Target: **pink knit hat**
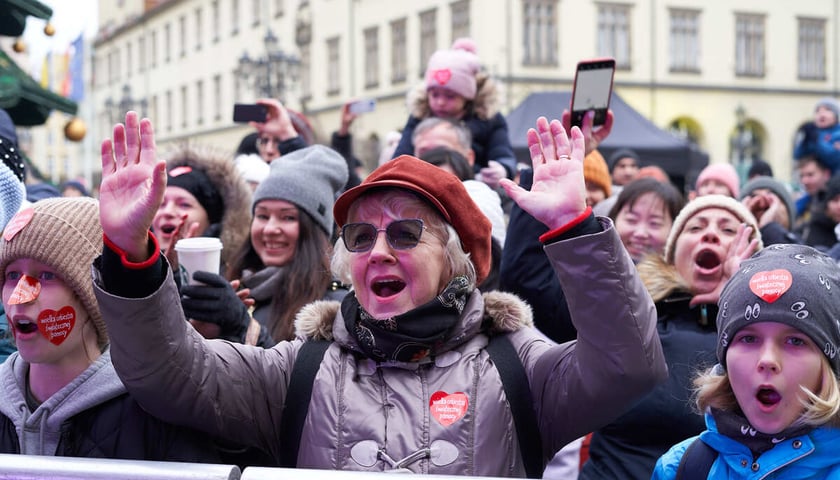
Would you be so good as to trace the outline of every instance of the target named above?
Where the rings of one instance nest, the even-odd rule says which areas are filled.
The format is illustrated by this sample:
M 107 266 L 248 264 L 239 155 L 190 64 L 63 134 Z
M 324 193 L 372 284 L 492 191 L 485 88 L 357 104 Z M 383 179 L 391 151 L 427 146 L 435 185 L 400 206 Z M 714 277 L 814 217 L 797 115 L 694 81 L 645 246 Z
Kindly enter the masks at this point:
M 730 191 L 733 198 L 739 198 L 739 190 L 740 180 L 737 172 L 733 166 L 727 163 L 719 163 L 709 165 L 700 172 L 695 185 L 698 189 L 705 181 L 715 180 L 724 184 Z
M 427 89 L 433 87 L 443 87 L 469 100 L 474 99 L 477 91 L 476 76 L 480 69 L 480 63 L 476 53 L 475 42 L 467 38 L 460 38 L 455 41 L 450 49 L 436 51 L 430 58 L 425 76 L 425 80 Z

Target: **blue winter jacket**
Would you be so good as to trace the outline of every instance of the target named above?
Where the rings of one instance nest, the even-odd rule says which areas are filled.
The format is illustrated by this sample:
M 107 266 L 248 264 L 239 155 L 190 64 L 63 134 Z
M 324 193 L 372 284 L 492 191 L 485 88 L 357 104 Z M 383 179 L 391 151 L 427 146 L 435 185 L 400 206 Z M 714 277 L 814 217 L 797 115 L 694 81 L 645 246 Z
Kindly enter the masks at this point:
M 799 141 L 795 144 L 793 153 L 794 159 L 800 159 L 805 156 L 812 155 L 817 158 L 819 162 L 830 168 L 833 175 L 840 172 L 840 149 L 836 146 L 840 141 L 840 123 L 824 128 L 816 130 L 816 138 L 811 141 Z
M 837 452 L 840 445 L 840 429 L 831 427 L 822 427 L 812 430 L 807 434 L 786 439 L 754 460 L 751 452 L 745 445 L 719 433 L 714 420 L 710 414 L 705 414 L 707 430 L 700 434 L 699 438 L 719 453 L 709 472 L 708 479 L 783 479 L 787 480 L 808 479 L 840 479 L 840 457 Z M 688 447 L 697 437 L 692 437 L 674 446 L 658 460 L 651 480 L 664 480 L 675 479 L 680 460 Z

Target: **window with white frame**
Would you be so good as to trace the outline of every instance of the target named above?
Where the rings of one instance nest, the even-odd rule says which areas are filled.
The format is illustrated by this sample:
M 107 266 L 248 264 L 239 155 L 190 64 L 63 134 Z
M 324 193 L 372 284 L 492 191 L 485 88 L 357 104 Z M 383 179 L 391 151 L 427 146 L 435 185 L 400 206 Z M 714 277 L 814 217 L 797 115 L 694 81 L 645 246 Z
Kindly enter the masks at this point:
M 261 10 L 261 6 L 262 0 L 251 0 L 252 26 L 256 26 L 260 25 L 262 14 Z
M 213 104 L 213 119 L 217 121 L 221 120 L 222 110 L 222 78 L 220 74 L 216 74 L 213 78 L 213 94 L 212 98 Z
M 166 128 L 165 126 L 167 132 L 171 132 L 173 127 L 173 100 L 171 91 L 167 90 L 165 94 L 165 104 L 166 106 L 165 110 Z
M 629 5 L 609 4 L 600 4 L 598 8 L 597 45 L 598 56 L 615 58 L 617 69 L 627 70 L 631 69 L 631 31 L 630 18 L 631 10 Z
M 144 72 L 146 68 L 146 52 L 145 37 L 141 36 L 138 39 L 138 72 Z
M 285 11 L 285 0 L 274 0 L 274 15 L 275 17 L 279 17 L 283 15 Z
M 202 9 L 198 7 L 195 11 L 195 50 L 200 51 L 202 46 L 203 28 Z
M 304 99 L 310 99 L 312 95 L 311 86 L 311 51 L 310 44 L 307 43 L 299 46 L 300 62 L 299 73 L 300 77 L 301 97 Z
M 337 95 L 340 91 L 340 70 L 339 37 L 334 37 L 327 40 L 327 95 Z
M 379 82 L 379 58 L 378 27 L 371 27 L 364 30 L 365 64 L 365 88 L 371 88 L 378 86 Z
M 405 18 L 391 22 L 391 83 L 397 83 L 404 82 L 407 78 L 407 39 L 406 24 L 407 22 Z
M 240 19 L 240 9 L 239 0 L 231 0 L 230 6 L 231 8 L 231 21 L 232 35 L 237 35 L 239 31 Z
M 421 67 L 419 72 L 421 77 L 424 75 L 426 66 L 430 57 L 437 48 L 437 30 L 436 26 L 437 12 L 436 8 L 420 13 L 420 39 L 419 43 L 420 47 L 420 57 Z
M 182 129 L 186 129 L 187 125 L 187 120 L 189 115 L 188 104 L 188 89 L 186 85 L 181 87 L 180 98 L 181 96 L 181 125 Z
M 202 125 L 204 122 L 204 103 L 205 99 L 204 94 L 204 84 L 203 80 L 198 80 L 196 83 L 196 120 L 198 125 Z
M 132 74 L 133 64 L 133 46 L 131 42 L 126 42 L 126 74 L 129 79 Z
M 764 26 L 765 20 L 764 15 L 748 14 L 736 14 L 736 76 L 744 76 L 759 77 L 764 75 L 765 43 L 765 30 Z
M 187 29 L 186 16 L 182 15 L 179 19 L 179 39 L 180 43 L 179 47 L 180 57 L 186 57 L 187 33 Z
M 557 0 L 523 0 L 523 65 L 538 66 L 542 65 L 551 66 L 558 65 Z
M 672 72 L 700 72 L 700 53 L 699 28 L 700 12 L 695 10 L 670 9 L 669 67 Z
M 808 18 L 798 18 L 798 78 L 806 80 L 826 80 L 826 53 L 825 32 L 826 20 L 822 19 Z
M 157 63 L 157 30 L 151 30 L 149 38 L 149 62 L 150 68 L 155 68 Z
M 451 14 L 451 29 L 452 41 L 456 40 L 456 39 L 470 36 L 470 25 L 469 8 L 470 4 L 469 0 L 460 0 L 450 4 Z
M 220 38 L 220 19 L 219 0 L 213 0 L 211 3 L 211 29 L 212 41 L 215 43 L 219 42 Z
M 149 104 L 149 118 L 152 120 L 153 124 L 157 125 L 159 121 L 158 116 L 159 112 L 158 105 L 158 95 L 152 95 Z

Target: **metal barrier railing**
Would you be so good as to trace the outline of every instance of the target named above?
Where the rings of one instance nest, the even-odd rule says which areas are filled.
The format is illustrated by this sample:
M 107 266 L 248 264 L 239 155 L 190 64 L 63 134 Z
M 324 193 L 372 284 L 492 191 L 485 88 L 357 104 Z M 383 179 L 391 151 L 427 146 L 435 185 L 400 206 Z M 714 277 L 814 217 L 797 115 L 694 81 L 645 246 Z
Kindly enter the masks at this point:
M 239 467 L 230 465 L 172 462 L 162 462 L 65 457 L 0 454 L 0 480 L 17 479 L 90 480 L 184 480 L 192 479 L 199 480 L 238 480 L 242 477 Z

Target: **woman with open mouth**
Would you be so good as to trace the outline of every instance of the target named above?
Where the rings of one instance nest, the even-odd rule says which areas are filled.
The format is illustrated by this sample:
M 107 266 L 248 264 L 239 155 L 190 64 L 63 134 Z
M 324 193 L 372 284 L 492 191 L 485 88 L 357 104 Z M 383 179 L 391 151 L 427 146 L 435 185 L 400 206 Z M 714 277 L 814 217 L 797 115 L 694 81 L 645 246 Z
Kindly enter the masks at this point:
M 571 318 L 584 340 L 557 345 L 535 330 L 527 304 L 510 294 L 476 289 L 490 270 L 491 224 L 471 199 L 459 178 L 415 157 L 402 156 L 383 165 L 337 199 L 332 212 L 341 233 L 332 260 L 333 273 L 353 287 L 341 302 L 310 303 L 296 317 L 297 339 L 266 348 L 201 338 L 183 319 L 178 291 L 147 227 L 162 193 L 164 167 L 156 158 L 152 123 L 130 112 L 103 144 L 102 225 L 107 242 L 98 271 L 97 294 L 115 346 L 115 364 L 149 412 L 222 438 L 264 450 L 281 466 L 374 472 L 393 471 L 429 474 L 520 477 L 541 475 L 546 463 L 562 446 L 620 414 L 667 376 L 655 330 L 655 309 L 609 219 L 596 219 L 586 205 L 583 172 L 584 132 L 573 126 L 570 139 L 560 121 L 540 118 L 528 134 L 535 180 L 530 192 L 503 180 L 507 195 L 551 230 L 540 238 L 566 293 L 580 301 L 570 303 Z M 327 342 L 310 381 L 311 395 L 292 388 L 300 362 L 306 364 L 318 339 Z M 284 420 L 287 410 L 308 401 L 293 435 Z M 518 404 L 532 412 L 531 421 L 516 413 Z
M 720 290 L 739 263 L 761 247 L 761 239 L 755 219 L 746 207 L 731 197 L 722 195 L 705 195 L 688 202 L 674 220 L 666 241 L 663 255 L 649 255 L 636 265 L 640 275 L 657 307 L 658 320 L 657 329 L 669 369 L 669 380 L 657 387 L 623 416 L 592 435 L 589 460 L 583 465 L 580 476 L 581 480 L 612 478 L 648 480 L 658 458 L 677 442 L 700 433 L 704 427 L 702 416 L 693 412 L 690 397 L 695 371 L 715 364 L 714 350 L 716 340 L 715 317 Z
M 658 461 L 653 480 L 684 478 L 679 471 L 692 472 L 691 478 L 730 479 L 744 478 L 823 479 L 840 478 L 840 458 L 836 455 L 840 441 L 840 387 L 838 383 L 840 335 L 837 324 L 837 314 L 840 303 L 840 267 L 829 257 L 808 246 L 789 244 L 771 245 L 742 263 L 739 271 L 729 280 L 720 296 L 716 350 L 718 364 L 700 373 L 695 380 L 697 411 L 705 413 L 706 431 L 674 446 Z

